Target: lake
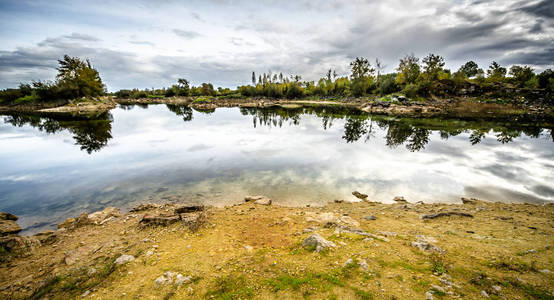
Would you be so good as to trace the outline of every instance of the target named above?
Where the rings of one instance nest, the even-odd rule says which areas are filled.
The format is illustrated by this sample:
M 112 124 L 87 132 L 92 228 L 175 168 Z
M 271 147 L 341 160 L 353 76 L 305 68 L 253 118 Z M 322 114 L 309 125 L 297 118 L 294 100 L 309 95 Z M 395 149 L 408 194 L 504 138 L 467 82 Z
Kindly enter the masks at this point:
M 403 196 L 410 202 L 459 202 L 460 197 L 474 197 L 492 201 L 541 203 L 554 200 L 554 143 L 553 124 L 518 120 L 494 121 L 470 120 L 417 119 L 374 116 L 351 109 L 331 106 L 327 107 L 220 108 L 214 111 L 197 111 L 185 106 L 159 105 L 120 106 L 112 111 L 90 119 L 81 119 L 20 114 L 0 116 L 0 211 L 7 211 L 20 216 L 19 223 L 27 234 L 53 228 L 66 218 L 112 206 L 125 210 L 143 202 L 176 202 L 224 205 L 242 202 L 245 195 L 260 194 L 271 197 L 275 204 L 295 206 L 302 205 L 321 205 L 336 199 L 357 200 L 351 193 L 356 190 L 368 194 L 370 200 L 391 203 L 394 196 Z

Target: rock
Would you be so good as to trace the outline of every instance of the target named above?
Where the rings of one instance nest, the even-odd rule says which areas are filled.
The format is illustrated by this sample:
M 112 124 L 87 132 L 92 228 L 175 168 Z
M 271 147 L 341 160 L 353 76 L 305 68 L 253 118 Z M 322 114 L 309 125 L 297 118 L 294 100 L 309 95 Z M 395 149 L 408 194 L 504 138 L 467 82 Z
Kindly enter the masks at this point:
M 473 218 L 473 215 L 467 213 L 453 211 L 449 212 L 444 212 L 433 214 L 420 215 L 420 219 L 426 220 L 427 219 L 433 219 L 446 216 L 454 216 L 452 215 L 467 217 Z
M 21 231 L 23 229 L 13 220 L 0 220 L 0 236 L 10 235 L 11 234 L 15 234 Z
M 131 255 L 122 255 L 115 260 L 115 264 L 118 265 L 124 264 L 132 261 L 135 260 L 135 257 Z
M 63 222 L 58 224 L 58 229 L 63 229 L 61 228 L 69 229 L 73 228 L 75 226 L 76 220 L 75 218 L 69 218 L 63 221 Z
M 326 249 L 336 247 L 336 245 L 332 242 L 325 239 L 317 233 L 310 236 L 303 241 L 302 246 L 305 248 L 312 247 L 313 249 L 314 247 L 316 252 L 320 252 Z
M 253 247 L 249 245 L 245 245 L 244 247 L 245 249 L 248 253 L 252 253 L 253 251 Z
M 254 195 L 252 196 L 246 196 L 244 200 L 246 201 L 244 202 L 252 202 L 263 199 L 268 198 L 262 195 Z
M 315 231 L 319 228 L 311 226 L 306 228 L 301 232 L 304 233 L 310 233 Z
M 484 290 L 482 290 L 481 293 L 482 296 L 486 298 L 490 298 L 489 297 L 488 293 Z
M 495 292 L 499 292 L 503 289 L 501 287 L 497 285 L 493 285 L 492 288 Z
M 364 231 L 358 228 L 352 228 L 340 226 L 338 226 L 335 230 L 335 234 L 340 235 L 343 233 L 357 234 L 358 235 L 369 237 L 373 239 L 376 239 L 385 242 L 391 242 L 388 238 L 370 233 Z
M 432 300 L 434 299 L 433 295 L 429 290 L 427 293 L 426 291 L 425 297 L 426 295 L 426 300 Z
M 179 215 L 169 214 L 159 214 L 155 215 L 151 214 L 145 214 L 141 220 L 140 223 L 143 225 L 161 225 L 166 226 L 179 221 L 182 219 Z
M 188 205 L 186 206 L 181 206 L 177 208 L 175 208 L 175 214 L 181 214 L 195 212 L 202 211 L 204 210 L 204 206 L 202 205 Z
M 33 237 L 37 238 L 39 240 L 42 245 L 46 245 L 54 243 L 56 240 L 57 238 L 56 233 L 57 232 L 49 230 L 51 231 L 47 231 L 35 234 Z
M 475 198 L 468 198 L 462 197 L 461 200 L 463 204 L 476 204 L 479 200 Z
M 177 275 L 175 279 L 175 284 L 179 286 L 185 283 L 188 283 L 192 281 L 192 276 L 184 276 L 181 274 L 177 274 Z
M 262 205 L 271 205 L 272 201 L 272 200 L 266 197 L 259 199 L 254 201 L 253 203 L 255 204 Z
M 539 272 L 544 274 L 548 274 L 552 273 L 551 270 L 547 269 L 543 269 L 539 270 Z
M 0 220 L 8 220 L 17 221 L 18 219 L 19 218 L 15 215 L 5 212 L 0 212 Z
M 74 227 L 79 227 L 87 225 L 92 224 L 92 222 L 89 218 L 88 214 L 84 212 L 77 217 L 75 222 Z
M 344 200 L 342 199 L 336 199 L 335 198 L 334 203 L 344 203 Z
M 437 291 L 441 293 L 445 293 L 446 292 L 445 289 L 437 285 L 431 285 L 431 289 Z
M 350 226 L 354 226 L 356 227 L 360 225 L 359 222 L 358 222 L 352 218 L 348 216 L 342 216 L 341 218 L 340 216 L 339 223 L 341 223 Z
M 353 259 L 349 258 L 343 265 L 343 267 L 346 267 L 350 265 L 353 265 L 354 263 Z
M 398 203 L 407 203 L 407 201 L 404 197 L 400 196 L 397 196 L 393 198 L 393 202 L 394 201 Z
M 99 224 L 103 221 L 111 217 L 117 218 L 121 216 L 120 212 L 117 208 L 113 207 L 106 207 L 104 210 L 95 212 L 89 215 L 88 217 L 91 222 L 95 224 Z
M 201 214 L 193 213 L 184 213 L 186 214 L 181 214 L 179 215 L 180 219 L 185 226 L 190 226 L 195 224 L 199 221 Z
M 145 204 L 141 204 L 136 207 L 133 208 L 129 211 L 134 212 L 138 212 L 148 210 L 155 209 L 159 207 L 159 205 L 152 203 L 147 203 Z
M 306 214 L 306 220 L 309 222 L 314 222 L 318 223 L 323 224 L 324 227 L 330 227 L 340 225 L 359 226 L 359 222 L 348 216 L 341 216 L 340 218 L 336 216 L 332 213 L 323 213 L 317 214 L 310 212 Z
M 414 247 L 416 247 L 423 251 L 432 251 L 440 253 L 444 252 L 443 250 L 436 246 L 428 242 L 424 241 L 415 241 L 417 242 L 413 242 L 410 244 Z
M 157 285 L 164 285 L 169 283 L 170 281 L 166 276 L 162 275 L 160 276 L 159 277 L 155 279 L 154 283 Z
M 357 191 L 353 191 L 352 194 L 353 195 L 359 199 L 364 200 L 362 201 L 366 201 L 368 197 L 368 195 L 367 194 L 363 194 Z
M 376 220 L 376 217 L 372 215 L 368 216 L 365 216 L 364 219 L 369 221 L 374 220 Z
M 21 254 L 25 255 L 33 251 L 36 246 L 40 246 L 40 241 L 33 237 L 22 236 L 12 235 L 0 237 L 0 246 L 9 252 L 18 252 Z
M 364 271 L 368 271 L 369 268 L 366 260 L 364 259 L 360 261 L 359 264 L 359 265 Z
M 87 297 L 91 292 L 89 291 L 91 290 L 88 290 L 84 292 L 81 296 L 83 298 Z

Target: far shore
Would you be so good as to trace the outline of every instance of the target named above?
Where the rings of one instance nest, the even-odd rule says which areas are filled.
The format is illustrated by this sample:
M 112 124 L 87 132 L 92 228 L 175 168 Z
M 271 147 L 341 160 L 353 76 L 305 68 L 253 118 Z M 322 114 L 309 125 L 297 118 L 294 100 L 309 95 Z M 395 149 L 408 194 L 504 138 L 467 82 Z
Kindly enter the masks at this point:
M 98 99 L 74 101 L 67 104 L 57 102 L 34 104 L 0 106 L 0 112 L 13 113 L 64 114 L 68 115 L 83 116 L 107 112 L 114 108 L 119 104 L 126 105 L 141 105 L 158 104 L 185 105 L 200 110 L 211 110 L 223 107 L 256 107 L 260 108 L 278 106 L 285 108 L 292 108 L 304 106 L 344 106 L 357 109 L 366 113 L 405 117 L 436 117 L 493 119 L 517 117 L 534 118 L 546 120 L 554 120 L 554 112 L 553 107 L 545 105 L 520 105 L 481 100 L 474 98 L 462 98 L 440 99 L 433 98 L 423 101 L 416 101 L 401 96 L 392 98 L 386 101 L 369 98 L 335 98 L 277 99 L 261 97 L 229 98 L 189 97 L 146 98 L 132 99 L 121 99 L 106 96 Z

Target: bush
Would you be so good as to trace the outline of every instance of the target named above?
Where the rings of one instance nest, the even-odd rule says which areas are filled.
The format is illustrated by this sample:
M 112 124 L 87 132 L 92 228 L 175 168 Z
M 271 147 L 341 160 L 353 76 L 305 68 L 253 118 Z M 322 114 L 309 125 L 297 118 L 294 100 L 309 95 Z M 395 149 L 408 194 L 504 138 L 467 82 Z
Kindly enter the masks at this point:
M 402 91 L 402 92 L 405 96 L 410 98 L 414 98 L 417 96 L 419 88 L 418 85 L 414 84 L 407 84 L 403 90 Z

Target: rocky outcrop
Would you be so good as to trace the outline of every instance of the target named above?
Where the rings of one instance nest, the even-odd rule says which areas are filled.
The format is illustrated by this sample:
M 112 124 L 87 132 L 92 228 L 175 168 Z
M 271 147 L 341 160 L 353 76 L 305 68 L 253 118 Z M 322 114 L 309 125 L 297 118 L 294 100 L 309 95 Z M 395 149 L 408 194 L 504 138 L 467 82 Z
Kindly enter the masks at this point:
M 83 212 L 76 218 L 68 218 L 58 225 L 58 230 L 63 228 L 68 229 L 73 229 L 87 225 L 101 225 L 108 221 L 121 216 L 118 208 L 112 207 L 108 207 L 103 210 L 99 211 L 89 214 Z
M 121 265 L 135 260 L 135 257 L 131 255 L 122 255 L 116 259 L 114 263 L 117 265 Z
M 150 203 L 144 203 L 146 204 L 141 204 L 135 207 L 130 210 L 132 212 L 138 212 L 155 209 L 159 207 L 159 205 L 158 204 Z
M 306 222 L 313 222 L 321 224 L 325 227 L 342 226 L 354 226 L 356 227 L 360 225 L 359 222 L 348 216 L 341 216 L 339 217 L 332 213 L 318 213 L 320 214 L 312 213 L 307 213 L 306 218 Z
M 0 212 L 0 220 L 8 220 L 17 221 L 18 219 L 18 217 L 10 213 L 4 212 Z
M 337 246 L 332 242 L 325 239 L 320 235 L 316 233 L 310 236 L 303 241 L 302 246 L 305 248 L 311 248 L 315 250 L 316 252 L 320 252 L 329 248 L 333 248 Z
M 246 196 L 245 198 L 245 202 L 253 202 L 254 204 L 265 205 L 271 205 L 272 201 L 271 199 L 265 196 L 259 195 L 255 195 L 257 196 Z
M 393 198 L 393 202 L 394 201 L 398 203 L 405 203 L 409 202 L 403 197 L 401 196 L 397 196 Z
M 163 213 L 156 212 L 146 213 L 141 220 L 140 224 L 144 226 L 149 225 L 156 225 L 167 226 L 174 223 L 181 222 L 186 226 L 193 227 L 197 225 L 202 219 L 201 217 L 205 208 L 204 206 L 194 205 L 189 205 L 187 206 L 181 206 L 174 209 L 173 213 L 169 212 L 161 212 Z
M 14 235 L 0 237 L 0 247 L 4 248 L 7 252 L 15 252 L 19 254 L 26 255 L 33 251 L 36 247 L 40 246 L 41 242 L 37 238 L 33 237 L 22 236 Z
M 104 210 L 95 212 L 89 215 L 88 218 L 91 222 L 97 225 L 101 224 L 105 221 L 110 218 L 117 218 L 121 216 L 120 210 L 114 207 L 106 207 Z
M 176 214 L 145 214 L 141 220 L 140 223 L 143 225 L 159 225 L 166 226 L 180 221 L 181 219 L 180 215 Z

